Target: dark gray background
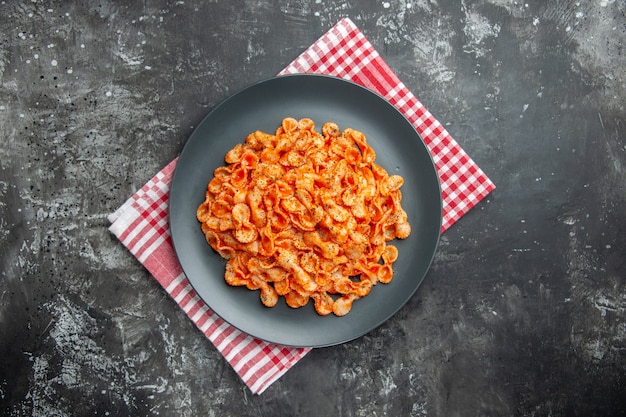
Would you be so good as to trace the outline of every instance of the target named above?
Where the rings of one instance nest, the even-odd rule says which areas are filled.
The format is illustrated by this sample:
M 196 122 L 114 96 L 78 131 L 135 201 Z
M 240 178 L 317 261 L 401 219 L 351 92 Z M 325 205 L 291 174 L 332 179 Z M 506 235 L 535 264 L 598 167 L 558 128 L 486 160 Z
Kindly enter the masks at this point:
M 7 1 L 0 2 L 0 376 L 0 411 L 9 416 L 35 415 L 320 416 L 606 416 L 626 414 L 626 180 L 625 4 L 619 0 L 569 1 L 302 1 Z M 222 357 L 142 267 L 108 231 L 107 215 L 179 153 L 195 125 L 220 101 L 246 85 L 275 74 L 345 15 L 355 22 L 398 75 L 499 187 L 443 235 L 433 266 L 419 291 L 398 314 L 374 332 L 344 345 L 314 350 L 261 396 L 252 396 Z

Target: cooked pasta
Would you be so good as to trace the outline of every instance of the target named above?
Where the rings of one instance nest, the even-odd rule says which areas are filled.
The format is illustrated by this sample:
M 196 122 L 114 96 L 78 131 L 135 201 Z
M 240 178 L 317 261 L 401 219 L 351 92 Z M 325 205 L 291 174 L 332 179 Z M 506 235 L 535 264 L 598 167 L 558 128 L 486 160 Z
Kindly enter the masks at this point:
M 332 122 L 325 123 L 319 133 L 311 119 L 284 118 L 274 134 L 256 131 L 225 154 L 225 165 L 217 168 L 207 188 L 205 201 L 198 207 L 197 216 L 208 244 L 226 260 L 225 281 L 231 286 L 244 286 L 251 290 L 259 290 L 261 302 L 268 307 L 274 307 L 281 296 L 293 308 L 305 306 L 312 300 L 317 314 L 343 316 L 349 312 L 354 301 L 367 295 L 377 282 L 388 283 L 393 279 L 393 265 L 398 257 L 398 248 L 388 243 L 396 238 L 406 239 L 412 231 L 406 214 L 401 205 L 403 177 L 389 174 L 375 162 L 375 152 L 367 143 L 364 133 L 350 128 L 340 131 L 339 126 Z

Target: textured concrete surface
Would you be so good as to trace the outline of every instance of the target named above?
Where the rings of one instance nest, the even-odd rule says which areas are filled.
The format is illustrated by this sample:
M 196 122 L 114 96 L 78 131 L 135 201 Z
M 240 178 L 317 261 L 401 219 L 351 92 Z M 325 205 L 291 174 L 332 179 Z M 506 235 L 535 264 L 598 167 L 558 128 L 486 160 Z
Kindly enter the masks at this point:
M 281 416 L 613 416 L 626 414 L 626 55 L 626 5 L 621 1 L 416 0 L 412 1 L 136 1 L 0 1 L 0 413 L 10 416 L 134 415 Z M 179 152 L 195 126 L 219 101 L 246 85 L 275 74 L 345 15 L 357 24 L 400 77 L 497 184 L 497 190 L 444 234 L 432 269 L 413 299 L 385 325 L 351 343 L 313 351 L 261 396 L 252 396 L 217 352 L 143 268 L 108 232 L 106 216 Z

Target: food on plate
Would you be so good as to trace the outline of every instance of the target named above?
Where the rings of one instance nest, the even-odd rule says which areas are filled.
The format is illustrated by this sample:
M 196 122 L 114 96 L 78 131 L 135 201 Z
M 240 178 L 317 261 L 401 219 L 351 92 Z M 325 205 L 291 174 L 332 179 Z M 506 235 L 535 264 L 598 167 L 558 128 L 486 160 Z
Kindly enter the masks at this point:
M 226 165 L 218 167 L 208 185 L 205 200 L 197 209 L 197 217 L 209 245 L 226 260 L 225 281 L 231 286 L 244 286 L 251 290 L 259 290 L 261 302 L 268 307 L 274 307 L 281 296 L 291 308 L 305 307 L 312 299 L 317 314 L 343 316 L 349 312 L 354 301 L 367 295 L 377 282 L 388 283 L 393 279 L 393 265 L 398 256 L 397 247 L 388 243 L 396 238 L 405 239 L 412 233 L 407 214 L 401 206 L 403 177 L 389 174 L 375 162 L 375 152 L 367 143 L 364 133 L 349 127 L 341 131 L 335 122 L 326 122 L 318 133 L 312 120 L 286 117 L 273 134 L 255 131 L 225 154 Z

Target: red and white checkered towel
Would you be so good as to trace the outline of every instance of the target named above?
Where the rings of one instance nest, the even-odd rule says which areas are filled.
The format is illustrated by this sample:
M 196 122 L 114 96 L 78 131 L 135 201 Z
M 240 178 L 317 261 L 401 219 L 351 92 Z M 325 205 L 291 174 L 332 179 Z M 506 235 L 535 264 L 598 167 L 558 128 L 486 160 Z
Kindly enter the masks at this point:
M 222 354 L 253 393 L 260 394 L 301 359 L 311 349 L 286 347 L 261 341 L 241 332 L 218 317 L 198 296 L 183 273 L 172 246 L 168 221 L 168 207 L 169 185 L 177 160 L 175 159 L 157 174 L 114 213 L 109 216 L 111 231 L 140 261 Z M 344 18 L 283 70 L 280 74 L 295 73 L 321 73 L 349 79 L 379 93 L 400 110 L 417 129 L 431 153 L 440 177 L 443 201 L 443 217 L 442 230 L 445 230 L 496 187 L 439 123 L 397 77 L 351 20 Z

